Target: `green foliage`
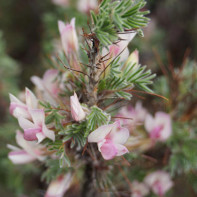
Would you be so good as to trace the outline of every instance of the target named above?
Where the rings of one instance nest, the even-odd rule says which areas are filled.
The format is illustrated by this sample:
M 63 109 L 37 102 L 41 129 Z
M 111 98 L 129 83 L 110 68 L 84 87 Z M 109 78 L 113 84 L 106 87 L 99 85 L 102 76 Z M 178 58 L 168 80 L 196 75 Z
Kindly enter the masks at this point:
M 172 175 L 186 173 L 186 174 L 192 170 L 197 170 L 197 156 L 196 158 L 197 152 L 197 138 L 193 132 L 186 123 L 182 123 L 178 122 L 174 125 L 174 133 L 168 143 L 171 149 L 172 153 L 171 158 L 170 156 L 169 168 L 171 172 Z
M 155 81 L 154 85 L 154 89 L 157 94 L 165 96 L 167 98 L 171 97 L 170 96 L 170 88 L 167 80 L 165 76 L 160 76 L 162 77 L 158 77 Z
M 41 105 L 45 108 L 45 112 L 48 113 L 50 113 L 46 116 L 45 123 L 48 124 L 52 123 L 54 124 L 56 129 L 59 130 L 65 129 L 64 128 L 62 124 L 62 120 L 65 119 L 65 116 L 64 116 L 60 113 L 61 109 L 59 106 L 55 108 L 52 107 L 50 103 L 46 103 L 40 102 Z
M 107 114 L 102 110 L 99 108 L 95 106 L 93 106 L 92 108 L 91 106 L 91 111 L 89 115 L 86 118 L 87 122 L 87 126 L 86 131 L 84 136 L 87 137 L 89 133 L 89 132 L 94 130 L 100 126 L 104 125 L 109 123 L 110 119 L 111 118 L 109 114 Z
M 71 144 L 70 147 L 72 148 L 76 146 L 79 149 L 83 148 L 86 143 L 86 139 L 89 133 L 97 128 L 102 125 L 107 124 L 109 123 L 110 119 L 110 115 L 109 115 L 104 112 L 99 108 L 95 106 L 93 106 L 92 108 L 91 106 L 91 111 L 88 116 L 87 114 L 86 120 L 80 123 L 74 123 L 69 125 L 63 130 L 59 132 L 59 136 L 60 135 L 64 136 L 63 141 L 64 142 L 71 140 Z
M 153 83 L 151 79 L 155 78 L 156 74 L 152 74 L 150 69 L 146 71 L 146 66 L 137 65 L 136 63 L 129 63 L 125 66 L 121 68 L 121 67 L 118 63 L 118 59 L 112 63 L 110 67 L 110 72 L 107 76 L 107 77 L 101 80 L 99 84 L 99 91 L 110 90 L 111 90 L 112 95 L 113 94 L 118 98 L 122 98 L 128 100 L 130 100 L 132 96 L 129 92 L 126 91 L 130 88 L 132 88 L 137 87 L 148 92 L 154 92 L 147 86 Z
M 76 123 L 68 125 L 64 130 L 59 132 L 59 135 L 63 135 L 64 136 L 63 141 L 64 142 L 71 140 L 71 144 L 70 146 L 72 149 L 75 145 L 78 149 L 80 149 L 85 146 L 86 141 L 86 137 L 85 139 L 84 134 L 86 130 L 86 122 L 82 122 L 81 124 Z
M 128 83 L 133 84 L 133 85 L 138 87 L 148 92 L 152 92 L 152 90 L 147 86 L 153 83 L 152 80 L 154 77 L 155 79 L 156 74 L 152 74 L 150 69 L 148 70 L 146 70 L 146 66 L 137 65 L 136 63 L 128 63 L 125 68 L 122 75 L 123 76 L 125 77 Z
M 181 73 L 182 80 L 181 81 L 179 90 L 180 90 L 181 95 L 185 96 L 185 95 L 189 93 L 190 94 L 193 96 L 193 99 L 197 99 L 197 67 L 197 63 L 196 61 L 192 61 L 188 59 L 185 66 L 184 67 Z M 177 72 L 180 72 L 179 69 Z M 176 72 L 176 70 L 174 71 Z
M 98 14 L 91 12 L 92 21 L 94 24 L 94 28 L 93 30 L 104 47 L 111 44 L 118 39 L 117 34 L 119 32 L 123 32 L 126 30 L 135 30 L 133 31 L 139 30 L 140 34 L 142 34 L 140 28 L 144 27 L 148 24 L 149 19 L 144 16 L 145 15 L 149 13 L 149 11 L 141 11 L 141 9 L 145 6 L 146 2 L 144 0 L 130 1 L 132 0 L 116 1 L 108 0 L 104 0 L 100 5 L 99 12 Z
M 61 168 L 60 169 L 58 160 L 50 159 L 49 158 L 46 162 L 46 164 L 47 170 L 45 171 L 44 172 L 41 177 L 42 182 L 44 180 L 48 183 L 50 183 L 50 181 L 55 180 L 59 175 L 64 174 L 69 170 L 71 169 L 67 168 Z

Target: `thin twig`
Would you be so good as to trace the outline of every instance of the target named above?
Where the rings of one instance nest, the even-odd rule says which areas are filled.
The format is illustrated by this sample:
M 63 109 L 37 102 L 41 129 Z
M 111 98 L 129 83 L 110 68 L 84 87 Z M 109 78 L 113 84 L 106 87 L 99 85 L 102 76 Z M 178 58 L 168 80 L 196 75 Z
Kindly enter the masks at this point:
M 61 59 L 57 56 L 58 60 L 62 63 L 65 68 L 72 71 L 80 73 L 89 77 L 89 78 L 91 77 L 87 74 L 81 71 L 70 68 L 65 65 Z
M 99 80 L 101 76 L 110 65 L 122 54 L 127 47 L 125 47 L 112 61 L 107 65 L 101 73 L 100 72 L 99 78 Z M 98 83 L 100 80 L 97 82 Z
M 117 119 L 115 118 L 120 119 L 124 119 L 133 120 L 133 118 L 124 117 L 114 116 L 110 118 Z

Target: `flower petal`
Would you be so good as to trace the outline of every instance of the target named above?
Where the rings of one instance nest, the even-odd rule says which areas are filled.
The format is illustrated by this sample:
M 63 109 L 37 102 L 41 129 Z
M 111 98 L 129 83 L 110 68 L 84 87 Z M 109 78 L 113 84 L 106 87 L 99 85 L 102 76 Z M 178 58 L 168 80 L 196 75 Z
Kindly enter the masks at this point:
M 39 128 L 30 128 L 28 129 L 24 129 L 24 139 L 28 141 L 33 141 L 37 140 L 37 133 L 40 133 L 41 131 L 41 129 Z
M 42 79 L 36 76 L 32 76 L 31 79 L 32 83 L 40 90 L 44 90 L 44 88 L 43 84 Z
M 44 86 L 48 92 L 52 94 L 54 96 L 58 96 L 60 90 L 57 82 L 58 72 L 58 70 L 54 69 L 50 69 L 46 71 L 43 77 L 43 82 Z
M 130 133 L 128 129 L 126 128 L 124 128 L 120 126 L 118 121 L 117 121 L 113 124 L 115 124 L 115 126 L 110 133 L 109 136 L 106 137 L 110 139 L 114 142 L 112 143 L 118 144 L 122 144 L 126 143 L 126 142 L 129 137 Z
M 31 118 L 27 108 L 27 106 L 18 104 L 16 103 L 11 103 L 10 106 L 10 112 L 13 116 L 17 118 L 21 117 L 29 119 L 30 118 Z
M 16 137 L 16 141 L 18 145 L 24 149 L 29 155 L 31 155 L 36 158 L 40 160 L 40 161 L 44 160 L 45 157 L 40 154 L 42 153 L 38 150 L 43 147 L 39 145 L 38 146 L 36 142 L 26 141 L 23 136 L 23 134 L 19 131 L 17 131 Z
M 88 142 L 94 142 L 96 143 L 103 140 L 111 131 L 115 125 L 114 124 L 110 124 L 108 125 L 104 125 L 100 127 L 91 133 L 90 134 L 88 137 Z
M 117 155 L 118 151 L 116 147 L 113 143 L 112 141 L 108 140 L 100 147 L 100 149 L 101 153 L 104 159 L 106 160 L 110 160 L 112 159 Z
M 15 164 L 24 164 L 34 161 L 36 158 L 29 154 L 25 151 L 24 150 L 20 150 L 18 151 L 13 151 L 8 154 L 8 158 Z
M 17 118 L 21 116 L 25 118 L 29 118 L 30 116 L 27 109 L 27 106 L 17 98 L 13 95 L 11 94 L 9 94 L 10 100 L 11 102 L 9 110 L 10 110 L 10 114 L 11 114 Z
M 125 154 L 129 152 L 127 148 L 124 146 L 120 144 L 115 144 L 115 146 L 117 150 L 117 155 L 115 156 L 120 156 Z
M 20 127 L 23 129 L 36 128 L 36 126 L 30 121 L 24 118 L 20 117 L 19 116 L 18 120 Z
M 58 28 L 61 35 L 62 33 L 64 30 L 64 29 L 66 26 L 64 22 L 60 20 L 58 20 Z
M 43 109 L 30 109 L 29 111 L 32 117 L 34 124 L 39 127 L 42 127 L 43 123 L 44 125 L 45 118 L 45 114 Z
M 154 118 L 151 116 L 153 115 L 147 114 L 145 120 L 145 124 L 144 125 L 146 130 L 150 133 L 151 131 L 154 127 Z
M 171 179 L 169 174 L 167 172 L 163 171 L 157 171 L 153 172 L 147 175 L 144 180 L 147 185 L 153 190 L 155 194 L 160 195 L 162 195 L 166 193 L 173 185 L 173 183 Z
M 71 173 L 69 173 L 63 176 L 61 174 L 57 179 L 51 182 L 49 186 L 45 195 L 45 197 L 63 197 L 65 192 L 68 190 L 71 184 L 73 178 Z
M 55 141 L 55 136 L 54 131 L 48 129 L 45 124 L 44 124 L 42 128 L 42 131 L 45 136 L 54 141 Z
M 37 98 L 36 97 L 33 93 L 34 92 L 31 92 L 27 87 L 26 89 L 26 93 L 25 91 L 26 97 L 26 106 L 27 104 L 28 108 L 33 109 L 37 108 L 38 102 Z
M 75 92 L 74 95 L 70 97 L 71 113 L 72 116 L 74 120 L 79 121 L 83 120 L 84 119 L 86 115 L 82 108 L 77 96 Z
M 13 95 L 11 94 L 9 94 L 10 102 L 13 103 L 17 103 L 17 104 L 25 106 L 26 105 Z
M 17 151 L 22 150 L 17 147 L 10 144 L 7 144 L 7 148 L 8 148 L 13 151 Z
M 38 144 L 43 141 L 46 137 L 42 132 L 38 132 L 40 133 L 36 133 L 36 135 L 38 142 L 37 141 Z

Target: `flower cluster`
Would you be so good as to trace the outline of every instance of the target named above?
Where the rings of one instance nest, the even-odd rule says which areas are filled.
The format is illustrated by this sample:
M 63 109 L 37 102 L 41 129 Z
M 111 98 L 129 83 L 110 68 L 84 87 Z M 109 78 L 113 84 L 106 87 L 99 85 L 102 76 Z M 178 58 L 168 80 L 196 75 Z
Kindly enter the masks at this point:
M 78 0 L 77 5 L 77 9 L 81 12 L 89 14 L 90 10 L 93 10 L 97 8 L 98 7 L 98 3 L 97 0 Z M 68 5 L 72 2 L 69 0 L 52 0 L 53 3 L 59 6 L 65 7 L 70 6 Z
M 164 171 L 156 171 L 149 174 L 145 177 L 143 182 L 141 183 L 137 181 L 132 182 L 131 187 L 132 197 L 143 197 L 148 195 L 151 189 L 153 193 L 154 193 L 160 197 L 164 196 L 166 192 L 170 190 L 173 185 L 173 183 L 168 173 Z
M 118 30 L 117 22 L 115 21 L 111 28 L 112 33 L 116 34 L 112 40 L 113 42 L 103 39 L 96 26 L 96 15 L 91 12 L 93 21 L 92 24 L 94 32 L 87 33 L 83 32 L 83 37 L 85 41 L 84 48 L 80 47 L 79 43 L 80 39 L 77 35 L 77 30 L 74 17 L 69 24 L 62 21 L 58 21 L 58 25 L 63 52 L 59 54 L 53 59 L 55 69 L 50 69 L 45 72 L 42 78 L 35 76 L 31 77 L 31 80 L 35 86 L 35 94 L 26 87 L 24 101 L 20 100 L 10 93 L 10 112 L 18 121 L 20 127 L 23 132 L 17 130 L 16 140 L 21 149 L 11 145 L 7 145 L 11 150 L 8 156 L 11 161 L 16 164 L 23 164 L 31 162 L 37 159 L 48 168 L 58 169 L 50 177 L 51 182 L 45 195 L 46 197 L 55 196 L 62 197 L 77 177 L 70 166 L 77 171 L 79 168 L 91 170 L 87 174 L 88 178 L 100 174 L 101 169 L 110 169 L 109 162 L 113 159 L 123 163 L 129 154 L 133 138 L 137 140 L 138 126 L 143 124 L 146 131 L 146 138 L 150 140 L 152 145 L 156 141 L 164 141 L 168 139 L 171 134 L 171 120 L 169 115 L 163 112 L 159 112 L 153 117 L 143 108 L 141 103 L 138 102 L 134 108 L 130 106 L 133 88 L 140 87 L 146 91 L 151 91 L 148 87 L 155 75 L 152 75 L 150 70 L 146 70 L 146 66 L 139 65 L 139 53 L 136 49 L 130 55 L 128 47 L 131 40 L 140 32 L 135 29 L 131 30 L 121 28 L 122 32 Z M 113 1 L 114 10 L 111 14 L 117 11 L 113 18 L 116 20 L 120 7 L 122 11 L 127 5 L 130 10 L 121 17 L 129 17 L 134 10 L 140 20 L 144 20 L 142 27 L 147 21 L 140 11 L 144 4 L 139 3 L 134 6 L 132 2 L 128 1 L 125 3 L 118 1 Z M 145 181 L 154 192 L 162 196 L 171 186 L 164 183 L 168 178 L 160 179 L 155 175 L 151 180 Z M 142 184 L 135 182 L 132 187 L 133 196 L 142 196 L 148 194 L 148 189 Z M 97 1 L 79 1 L 79 7 L 81 11 L 88 13 L 90 10 L 98 7 Z M 101 14 L 104 10 L 103 5 L 108 10 L 110 1 L 108 0 L 102 2 L 99 8 Z M 126 103 L 128 107 L 123 107 L 118 113 L 116 107 L 118 102 Z M 68 1 L 54 1 L 55 3 L 67 5 Z M 53 162 L 49 165 L 50 161 L 59 160 L 58 164 Z M 127 28 L 133 24 L 128 20 Z M 45 176 L 49 175 L 47 170 Z M 103 18 L 107 20 L 105 14 Z M 105 32 L 104 33 L 109 36 L 109 33 Z M 82 59 L 81 54 L 85 54 Z M 115 117 L 114 109 L 117 113 Z M 103 45 L 106 42 L 108 46 Z M 100 28 L 103 28 L 102 23 Z
M 149 137 L 152 141 L 153 142 L 159 141 L 163 142 L 165 141 L 171 136 L 172 132 L 171 118 L 169 114 L 160 111 L 156 113 L 154 117 L 150 114 L 148 112 L 145 108 L 143 108 L 141 103 L 137 102 L 135 107 L 132 106 L 124 107 L 120 109 L 117 115 L 120 119 L 121 120 L 123 125 L 130 129 L 131 133 L 135 132 L 137 127 L 142 126 L 144 126 L 144 128 Z M 125 119 L 121 119 L 121 117 L 129 117 L 130 119 L 131 120 Z

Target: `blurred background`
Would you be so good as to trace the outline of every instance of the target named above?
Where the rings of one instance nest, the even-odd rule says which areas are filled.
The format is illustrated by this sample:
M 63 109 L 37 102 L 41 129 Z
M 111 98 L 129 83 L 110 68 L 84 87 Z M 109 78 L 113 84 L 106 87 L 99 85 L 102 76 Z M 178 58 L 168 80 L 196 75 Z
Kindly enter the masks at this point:
M 40 0 L 1 0 L 0 3 L 0 137 L 1 141 L 0 146 L 0 196 L 10 197 L 21 196 L 26 193 L 29 196 L 42 196 L 46 186 L 40 180 L 39 175 L 42 169 L 37 165 L 14 166 L 7 158 L 8 150 L 5 145 L 15 141 L 15 128 L 18 128 L 16 120 L 9 115 L 9 92 L 15 95 L 24 90 L 26 86 L 31 88 L 33 85 L 30 81 L 30 76 L 35 75 L 42 76 L 45 69 L 50 67 L 49 55 L 55 51 L 56 45 L 58 45 L 59 34 L 57 24 L 57 20 L 70 21 L 71 18 L 76 17 L 76 21 L 78 28 L 86 25 L 88 16 L 80 12 L 76 9 L 76 1 L 71 1 L 70 6 L 60 6 L 54 3 L 50 0 L 38 1 Z M 171 66 L 175 68 L 180 68 L 186 57 L 196 60 L 197 48 L 197 7 L 196 0 L 164 0 L 160 1 L 152 0 L 147 0 L 147 8 L 152 12 L 149 16 L 151 19 L 149 26 L 144 30 L 145 38 L 136 37 L 129 45 L 131 51 L 137 48 L 140 52 L 140 62 L 151 68 L 158 76 L 162 75 L 162 68 L 158 65 L 163 65 L 167 68 Z

